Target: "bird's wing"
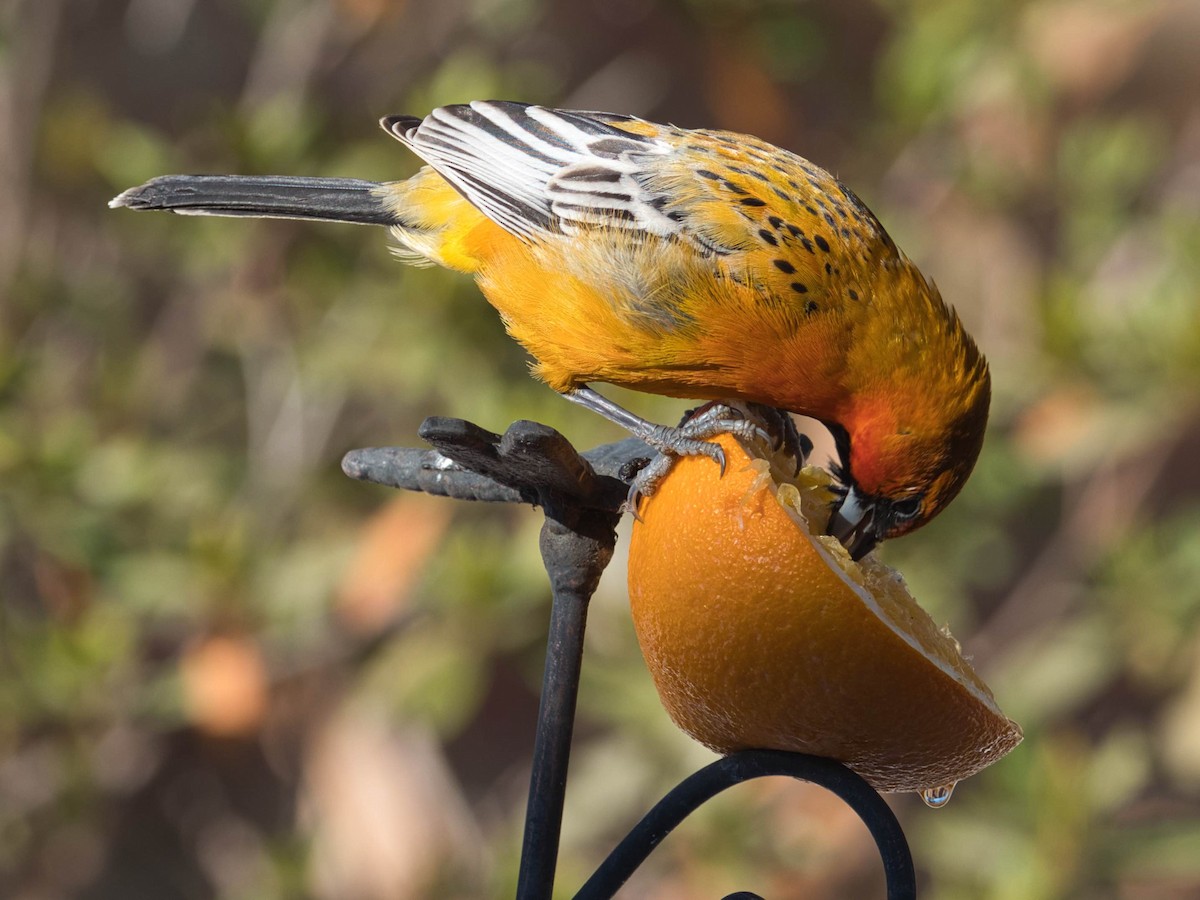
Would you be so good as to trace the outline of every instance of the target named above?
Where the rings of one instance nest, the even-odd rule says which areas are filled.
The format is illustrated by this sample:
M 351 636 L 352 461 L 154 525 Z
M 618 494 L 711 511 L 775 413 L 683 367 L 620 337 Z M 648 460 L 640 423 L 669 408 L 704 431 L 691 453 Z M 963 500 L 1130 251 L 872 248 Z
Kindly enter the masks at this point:
M 506 101 L 475 101 L 469 104 L 440 107 L 424 118 L 393 116 L 381 120 L 384 128 L 426 161 L 485 215 L 510 232 L 525 239 L 602 227 L 666 236 L 679 231 L 679 221 L 664 211 L 668 199 L 646 185 L 645 173 L 675 152 L 674 144 L 653 134 L 654 125 L 614 114 L 558 110 Z M 620 128 L 620 123 L 628 123 L 646 133 Z

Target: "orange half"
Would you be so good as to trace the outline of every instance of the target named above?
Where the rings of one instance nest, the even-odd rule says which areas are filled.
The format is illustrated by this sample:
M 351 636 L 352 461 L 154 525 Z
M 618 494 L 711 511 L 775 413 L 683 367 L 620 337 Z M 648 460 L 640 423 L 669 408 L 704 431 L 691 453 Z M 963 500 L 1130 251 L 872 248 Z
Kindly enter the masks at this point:
M 785 458 L 770 459 L 761 449 L 750 453 L 732 436 L 718 438 L 729 462 L 724 478 L 709 458 L 683 457 L 642 506 L 632 534 L 629 568 L 631 610 L 642 651 L 667 712 L 684 731 L 721 754 L 749 748 L 801 751 L 842 761 L 881 791 L 931 791 L 951 785 L 1001 758 L 1021 741 L 1021 729 L 1001 712 L 988 688 L 962 656 L 958 643 L 916 604 L 900 575 L 870 554 L 856 564 L 836 540 L 823 534 L 833 496 L 826 472 L 806 468 L 797 479 L 788 477 Z

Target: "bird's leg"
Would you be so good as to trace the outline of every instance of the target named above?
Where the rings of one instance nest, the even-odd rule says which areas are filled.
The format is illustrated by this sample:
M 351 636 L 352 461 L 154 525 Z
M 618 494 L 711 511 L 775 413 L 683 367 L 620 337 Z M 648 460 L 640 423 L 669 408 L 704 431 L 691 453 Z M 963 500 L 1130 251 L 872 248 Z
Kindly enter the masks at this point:
M 796 431 L 788 416 L 777 411 L 761 425 L 756 413 L 771 409 L 766 407 L 754 410 L 721 403 L 711 403 L 687 413 L 679 426 L 671 427 L 652 423 L 630 412 L 587 386 L 583 386 L 562 394 L 566 398 L 599 414 L 624 428 L 660 452 L 631 482 L 628 506 L 635 516 L 638 498 L 652 494 L 680 456 L 705 455 L 717 462 L 723 475 L 726 462 L 723 450 L 709 439 L 723 433 L 729 433 L 744 440 L 763 440 L 778 446 L 781 441 L 786 445 L 791 443 L 787 428 Z M 766 428 L 777 425 L 782 433 L 778 439 L 769 434 Z M 794 441 L 799 449 L 804 446 L 797 433 Z
M 680 426 L 673 427 L 656 424 L 637 416 L 585 385 L 562 394 L 566 398 L 597 413 L 622 427 L 658 451 L 673 456 L 707 456 L 719 464 L 723 474 L 725 466 L 724 454 L 719 446 L 707 439 L 726 432 L 747 440 L 770 438 L 759 425 L 727 406 L 714 404 L 704 407 L 696 414 L 690 414 Z

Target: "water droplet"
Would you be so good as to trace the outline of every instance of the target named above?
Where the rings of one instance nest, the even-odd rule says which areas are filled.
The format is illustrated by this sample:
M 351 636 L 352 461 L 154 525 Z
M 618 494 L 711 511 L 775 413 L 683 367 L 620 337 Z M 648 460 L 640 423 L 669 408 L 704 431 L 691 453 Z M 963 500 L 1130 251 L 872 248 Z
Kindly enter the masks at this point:
M 919 792 L 922 799 L 927 806 L 934 809 L 939 809 L 945 806 L 950 800 L 954 790 L 956 783 L 952 782 L 941 786 L 925 789 Z

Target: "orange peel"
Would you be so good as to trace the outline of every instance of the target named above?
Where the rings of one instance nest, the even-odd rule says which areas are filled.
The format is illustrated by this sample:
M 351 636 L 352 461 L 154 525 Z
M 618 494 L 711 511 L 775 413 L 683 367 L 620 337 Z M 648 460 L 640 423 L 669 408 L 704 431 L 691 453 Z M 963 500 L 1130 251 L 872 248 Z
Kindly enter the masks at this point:
M 1002 713 L 988 687 L 970 666 L 950 632 L 939 628 L 909 593 L 901 576 L 870 554 L 856 564 L 836 540 L 823 534 L 833 496 L 828 474 L 809 467 L 793 479 L 784 458 L 724 435 L 717 439 L 729 460 L 724 477 L 708 458 L 682 458 L 641 507 L 633 527 L 629 563 L 630 607 L 642 652 L 667 712 L 684 731 L 720 754 L 753 748 L 799 751 L 840 760 L 881 791 L 919 791 L 930 796 L 1000 759 L 1021 741 L 1021 728 Z

